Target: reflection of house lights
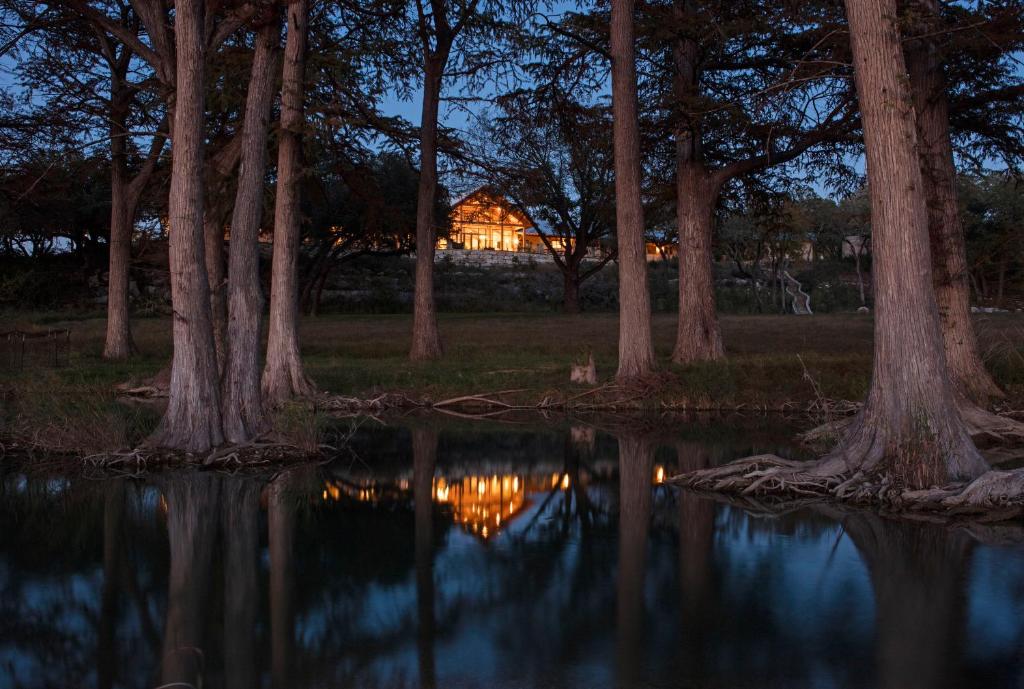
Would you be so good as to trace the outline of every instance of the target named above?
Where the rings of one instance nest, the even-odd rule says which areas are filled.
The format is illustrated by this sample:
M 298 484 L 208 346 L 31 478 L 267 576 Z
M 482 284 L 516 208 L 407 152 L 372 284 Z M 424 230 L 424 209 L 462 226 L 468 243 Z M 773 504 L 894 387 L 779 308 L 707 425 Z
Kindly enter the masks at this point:
M 554 473 L 537 476 L 505 475 L 469 476 L 455 479 L 440 477 L 432 478 L 430 495 L 433 502 L 444 506 L 446 514 L 466 531 L 490 539 L 509 524 L 527 505 L 527 495 L 552 489 L 567 490 L 573 484 L 569 473 Z M 406 480 L 396 481 L 391 484 L 381 484 L 368 480 L 350 483 L 331 479 L 324 482 L 320 491 L 323 502 L 348 500 L 366 503 L 375 503 L 390 496 L 398 497 L 394 491 L 397 487 L 404 496 L 413 482 Z
M 658 465 L 655 471 L 655 483 L 660 484 L 664 483 L 665 477 L 665 471 L 664 466 Z

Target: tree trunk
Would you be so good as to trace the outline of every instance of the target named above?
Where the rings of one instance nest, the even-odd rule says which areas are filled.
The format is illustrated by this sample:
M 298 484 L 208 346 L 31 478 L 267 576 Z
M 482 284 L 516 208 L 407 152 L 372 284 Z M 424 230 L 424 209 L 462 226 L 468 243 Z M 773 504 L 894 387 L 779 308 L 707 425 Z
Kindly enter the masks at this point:
M 860 301 L 862 306 L 866 306 L 865 290 L 861 262 L 863 243 L 856 250 L 854 255 Z
M 260 350 L 263 304 L 259 275 L 259 250 L 258 237 L 262 219 L 267 140 L 271 105 L 273 97 L 275 55 L 279 39 L 279 26 L 276 18 L 259 30 L 251 70 L 242 135 L 243 139 L 238 183 L 232 219 L 229 261 L 229 285 L 228 357 L 222 391 L 222 411 L 225 437 L 232 443 L 250 442 L 266 428 L 260 394 Z
M 134 215 L 134 204 L 130 202 L 127 175 L 127 111 L 113 106 L 111 114 L 111 212 L 109 246 L 107 318 L 106 336 L 103 357 L 112 360 L 125 359 L 137 352 L 130 330 L 129 307 L 129 288 L 131 253 L 131 238 Z M 119 98 L 112 87 L 111 97 L 112 103 Z
M 927 215 L 917 152 L 914 114 L 898 32 L 896 0 L 846 0 L 858 95 L 864 130 L 873 234 L 876 319 L 873 374 L 866 404 L 838 446 L 817 469 L 886 474 L 898 485 L 919 489 L 977 477 L 988 468 L 974 445 L 959 414 L 944 355 L 930 268 Z
M 579 264 L 567 261 L 563 273 L 563 281 L 564 285 L 563 296 L 563 311 L 567 314 L 577 314 L 581 312 L 579 270 Z
M 724 358 L 724 349 L 716 310 L 712 250 L 713 215 L 718 193 L 716 186 L 706 175 L 701 166 L 681 158 L 677 167 L 677 202 L 679 245 L 679 310 L 676 341 L 672 361 L 680 364 Z
M 205 112 L 204 105 L 204 5 L 202 0 L 180 0 L 176 6 L 175 29 L 176 38 L 177 88 L 175 93 L 173 135 L 173 163 L 169 205 L 170 235 L 169 250 L 173 319 L 173 354 L 167 410 L 151 441 L 156 446 L 191 452 L 204 452 L 223 443 L 218 384 L 218 375 L 211 322 L 208 281 L 203 247 L 203 145 Z
M 641 637 L 644 619 L 644 590 L 645 566 L 652 498 L 653 447 L 643 438 L 631 435 L 624 435 L 618 438 L 619 452 L 619 491 L 618 562 L 616 608 L 617 650 L 617 686 L 629 687 L 636 686 L 641 665 L 642 641 Z
M 274 242 L 270 314 L 266 361 L 262 381 L 265 402 L 275 405 L 297 396 L 305 396 L 314 393 L 314 386 L 305 375 L 300 354 L 298 332 L 298 292 L 297 269 L 300 235 L 300 185 L 302 174 L 302 136 L 304 125 L 305 58 L 307 38 L 308 0 L 296 0 L 287 5 L 287 38 L 284 57 L 279 145 L 277 192 L 274 223 Z
M 227 362 L 228 339 L 227 330 L 227 273 L 225 265 L 224 236 L 224 229 L 227 211 L 222 200 L 214 200 L 206 205 L 203 222 L 204 228 L 205 261 L 210 287 L 210 296 L 211 318 L 216 358 L 219 378 L 223 377 Z
M 905 53 L 916 115 L 919 157 L 927 203 L 933 282 L 939 311 L 946 358 L 951 377 L 958 390 L 973 402 L 985 405 L 990 397 L 1003 395 L 982 363 L 970 314 L 970 301 L 964 232 L 960 221 L 956 187 L 956 175 L 950 138 L 948 105 L 943 67 L 932 35 L 937 28 L 939 10 L 937 0 L 915 0 L 913 5 L 923 13 L 923 19 L 918 24 L 924 37 L 908 41 Z
M 617 375 L 618 379 L 630 379 L 647 375 L 653 371 L 654 357 L 651 333 L 651 312 L 646 259 L 643 210 L 641 200 L 641 174 L 633 16 L 634 0 L 611 0 L 610 38 L 612 70 L 613 129 L 619 280 L 619 363 Z
M 413 327 L 410 360 L 423 361 L 440 358 L 444 352 L 437 324 L 433 279 L 436 230 L 434 223 L 434 211 L 437 188 L 437 147 L 438 109 L 444 68 L 447 56 L 446 51 L 426 57 L 424 67 L 424 88 L 420 132 L 420 174 L 418 188 L 416 226 L 416 248 Z

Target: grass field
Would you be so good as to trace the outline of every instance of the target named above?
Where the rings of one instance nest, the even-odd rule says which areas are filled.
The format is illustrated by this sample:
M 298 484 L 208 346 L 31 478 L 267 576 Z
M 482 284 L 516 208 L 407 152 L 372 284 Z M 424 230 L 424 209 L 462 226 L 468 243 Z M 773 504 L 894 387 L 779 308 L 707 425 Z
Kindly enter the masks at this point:
M 618 319 L 612 313 L 569 316 L 550 314 L 442 314 L 440 324 L 447 355 L 441 361 L 416 365 L 406 360 L 412 319 L 407 315 L 324 316 L 303 321 L 301 336 L 307 371 L 322 390 L 366 399 L 387 392 L 403 393 L 414 399 L 434 401 L 464 395 L 521 388 L 510 398 L 524 402 L 575 395 L 587 389 L 569 384 L 569 366 L 592 350 L 602 382 L 615 376 Z M 668 363 L 676 329 L 673 315 L 654 316 L 655 349 L 663 370 L 640 397 L 625 406 L 693 408 L 803 408 L 819 397 L 840 400 L 860 400 L 866 392 L 870 376 L 872 319 L 861 314 L 811 316 L 725 316 L 721 323 L 729 359 L 723 362 L 682 367 Z M 0 330 L 16 327 L 70 327 L 73 335 L 70 365 L 61 369 L 29 368 L 20 372 L 0 371 L 0 384 L 13 395 L 35 391 L 57 394 L 101 393 L 117 383 L 151 375 L 170 361 L 170 322 L 166 319 L 140 319 L 133 330 L 142 355 L 131 362 L 108 363 L 100 358 L 104 329 L 103 319 L 63 321 L 36 316 L 5 320 Z M 1024 316 L 1012 313 L 980 316 L 976 325 L 988 364 L 1013 398 L 1024 397 Z

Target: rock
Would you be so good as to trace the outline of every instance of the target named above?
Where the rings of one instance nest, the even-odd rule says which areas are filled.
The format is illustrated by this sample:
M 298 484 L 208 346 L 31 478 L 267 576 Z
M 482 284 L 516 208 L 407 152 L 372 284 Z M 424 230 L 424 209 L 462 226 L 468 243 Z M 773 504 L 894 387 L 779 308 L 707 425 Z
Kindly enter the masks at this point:
M 862 306 L 857 309 L 857 313 L 860 314 L 866 314 L 870 313 L 870 309 L 866 306 Z

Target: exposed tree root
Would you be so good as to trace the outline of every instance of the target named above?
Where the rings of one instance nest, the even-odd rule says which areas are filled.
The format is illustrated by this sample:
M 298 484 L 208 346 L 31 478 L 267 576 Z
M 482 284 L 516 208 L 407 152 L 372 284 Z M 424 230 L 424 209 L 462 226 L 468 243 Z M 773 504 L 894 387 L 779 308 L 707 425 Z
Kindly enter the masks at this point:
M 860 505 L 879 506 L 891 511 L 911 513 L 939 513 L 951 516 L 968 516 L 981 522 L 1011 519 L 1024 514 L 1024 468 L 1007 471 L 990 470 L 971 482 L 958 482 L 922 490 L 910 490 L 887 472 L 848 472 L 843 470 L 843 463 L 833 459 L 805 462 L 789 460 L 773 455 L 758 455 L 718 467 L 691 472 L 670 478 L 669 482 L 698 491 L 731 495 L 766 503 L 797 503 L 811 499 L 825 499 Z
M 994 413 L 966 401 L 961 401 L 958 406 L 963 421 L 972 439 L 991 465 L 1000 465 L 1024 458 L 1024 423 L 1009 416 Z M 858 417 L 851 415 L 829 421 L 801 434 L 798 440 L 811 447 L 832 446 Z

